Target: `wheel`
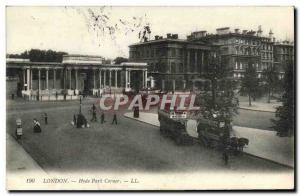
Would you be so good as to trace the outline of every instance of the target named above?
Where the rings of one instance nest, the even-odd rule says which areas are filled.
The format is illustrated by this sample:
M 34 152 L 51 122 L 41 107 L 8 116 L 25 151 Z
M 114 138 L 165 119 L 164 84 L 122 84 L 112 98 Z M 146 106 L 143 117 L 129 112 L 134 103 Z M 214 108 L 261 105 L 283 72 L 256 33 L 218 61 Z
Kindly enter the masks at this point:
M 167 136 L 166 130 L 161 127 L 160 128 L 160 134 L 165 137 Z
M 182 141 L 183 142 L 181 137 L 180 136 L 176 136 L 178 137 L 175 137 L 175 141 L 176 145 L 182 145 Z

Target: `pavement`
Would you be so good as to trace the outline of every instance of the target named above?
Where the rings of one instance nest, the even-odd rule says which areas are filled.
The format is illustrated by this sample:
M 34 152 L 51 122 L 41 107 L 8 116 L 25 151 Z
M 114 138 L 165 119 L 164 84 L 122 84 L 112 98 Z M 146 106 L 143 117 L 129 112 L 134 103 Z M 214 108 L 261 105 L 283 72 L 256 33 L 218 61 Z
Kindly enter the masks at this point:
M 244 152 L 262 158 L 276 162 L 287 166 L 294 167 L 294 138 L 282 137 L 278 137 L 274 131 L 243 127 L 237 126 L 233 126 L 234 134 L 239 137 L 244 137 L 249 139 L 249 146 L 244 149 Z M 134 118 L 132 112 L 124 113 L 125 117 L 132 119 L 155 126 L 159 127 L 160 125 L 157 113 L 150 113 L 140 112 L 139 118 Z
M 267 97 L 265 97 L 257 98 L 256 101 L 251 100 L 251 106 L 249 106 L 249 104 L 248 97 L 243 96 L 239 96 L 239 108 L 249 110 L 267 112 L 275 112 L 277 107 L 282 105 L 282 103 L 277 101 L 278 100 L 272 99 L 271 98 L 270 103 L 267 103 Z
M 45 172 L 36 162 L 22 147 L 12 136 L 7 134 L 6 136 L 7 154 L 7 158 L 6 156 L 7 161 L 7 165 L 6 166 L 8 171 L 11 172 L 20 172 L 25 173 L 29 172 L 34 171 L 41 174 L 46 174 Z
M 252 102 L 250 107 L 248 102 L 239 102 L 239 108 L 244 109 L 257 111 L 270 112 L 275 112 L 277 107 L 282 105 L 280 104 L 282 103 L 275 102 L 277 103 L 268 103 L 256 102 Z

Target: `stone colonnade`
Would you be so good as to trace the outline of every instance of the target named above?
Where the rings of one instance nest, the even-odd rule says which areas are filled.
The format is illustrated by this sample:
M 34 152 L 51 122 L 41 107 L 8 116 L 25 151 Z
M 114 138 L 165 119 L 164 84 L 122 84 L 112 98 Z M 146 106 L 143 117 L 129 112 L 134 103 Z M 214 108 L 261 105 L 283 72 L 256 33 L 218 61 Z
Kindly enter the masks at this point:
M 84 72 L 85 68 L 57 67 L 34 67 L 30 66 L 32 67 L 27 67 L 23 68 L 23 90 L 25 91 L 40 90 L 38 91 L 44 90 L 49 91 L 47 90 L 64 89 L 75 89 L 77 92 L 79 88 L 79 73 Z M 142 72 L 143 82 L 142 80 L 143 87 L 147 87 L 147 68 L 139 69 L 125 68 L 125 70 L 121 68 L 92 68 L 92 79 L 92 84 L 93 84 L 89 90 L 107 88 L 105 87 L 114 88 L 131 88 L 131 70 L 138 70 Z M 38 71 L 37 78 L 38 82 L 37 89 L 33 89 L 33 73 L 34 69 Z M 63 85 L 58 87 L 57 83 L 57 70 L 63 71 L 60 80 L 63 80 Z M 44 89 L 40 88 L 43 86 L 41 84 L 42 78 L 41 76 L 43 71 L 45 71 L 45 77 L 44 81 L 45 81 Z M 125 85 L 122 85 L 121 77 L 123 72 L 125 72 Z M 52 72 L 52 78 L 53 80 L 51 84 L 49 82 L 49 73 Z M 99 83 L 97 85 L 97 79 Z

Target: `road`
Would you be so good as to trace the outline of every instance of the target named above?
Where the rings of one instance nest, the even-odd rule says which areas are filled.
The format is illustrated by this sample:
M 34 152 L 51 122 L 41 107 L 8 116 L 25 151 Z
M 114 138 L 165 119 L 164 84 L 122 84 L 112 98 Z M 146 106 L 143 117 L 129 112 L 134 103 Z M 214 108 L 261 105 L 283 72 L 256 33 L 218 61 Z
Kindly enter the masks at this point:
M 107 122 L 103 124 L 99 122 L 92 123 L 90 128 L 79 129 L 72 127 L 71 122 L 74 114 L 78 112 L 78 101 L 54 103 L 28 102 L 28 104 L 22 104 L 18 102 L 9 102 L 7 106 L 7 132 L 14 136 L 15 122 L 16 117 L 22 117 L 23 123 L 24 137 L 19 142 L 23 147 L 42 168 L 47 172 L 56 171 L 110 171 L 133 172 L 137 171 L 150 172 L 159 172 L 176 171 L 180 172 L 193 171 L 213 171 L 224 170 L 240 172 L 251 171 L 261 172 L 280 171 L 292 171 L 290 169 L 272 162 L 246 155 L 235 157 L 230 157 L 230 162 L 229 166 L 225 166 L 222 161 L 220 152 L 212 149 L 208 149 L 197 144 L 186 146 L 178 146 L 171 140 L 160 135 L 158 128 L 144 123 L 139 122 L 123 117 L 123 111 L 118 111 L 118 125 L 111 125 L 112 113 L 107 112 L 105 116 Z M 94 100 L 83 101 L 82 111 L 88 119 L 92 118 L 88 111 Z M 33 133 L 32 128 L 32 122 L 33 118 L 37 118 L 41 123 L 42 129 L 42 133 Z M 43 121 L 43 113 L 47 111 L 49 124 L 45 125 Z

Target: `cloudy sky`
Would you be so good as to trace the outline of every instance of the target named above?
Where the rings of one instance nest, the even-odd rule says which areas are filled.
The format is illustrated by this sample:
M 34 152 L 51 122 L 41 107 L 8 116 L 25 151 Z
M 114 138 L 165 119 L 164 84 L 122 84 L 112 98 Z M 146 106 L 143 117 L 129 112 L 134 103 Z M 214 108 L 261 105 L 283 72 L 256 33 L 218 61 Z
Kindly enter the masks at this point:
M 260 24 L 264 33 L 266 36 L 271 28 L 274 34 L 277 39 L 283 40 L 287 39 L 294 40 L 294 28 L 293 7 L 90 7 L 7 7 L 6 12 L 6 21 L 7 53 L 19 53 L 32 48 L 45 49 L 49 49 L 67 52 L 71 54 L 81 54 L 100 55 L 110 59 L 119 56 L 128 57 L 128 45 L 139 41 L 138 35 L 144 25 L 149 25 L 151 29 L 151 37 L 157 34 L 165 36 L 166 33 L 178 33 L 180 38 L 184 39 L 189 34 L 194 31 L 206 30 L 210 33 L 215 33 L 215 29 L 219 27 L 227 27 L 251 30 L 256 30 Z

